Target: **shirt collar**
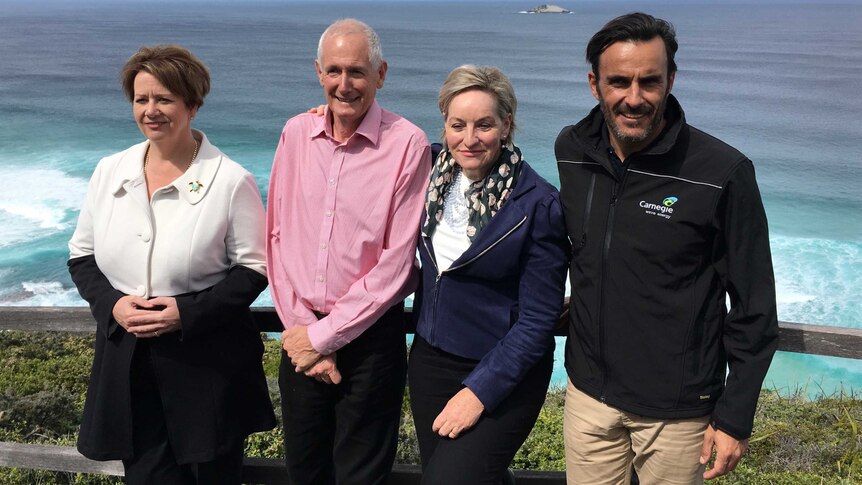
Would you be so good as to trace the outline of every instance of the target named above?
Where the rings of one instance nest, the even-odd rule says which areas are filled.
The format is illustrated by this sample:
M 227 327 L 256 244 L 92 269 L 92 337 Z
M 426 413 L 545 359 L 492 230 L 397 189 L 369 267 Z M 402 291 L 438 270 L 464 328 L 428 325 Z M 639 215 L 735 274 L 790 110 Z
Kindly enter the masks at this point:
M 361 135 L 374 145 L 377 145 L 380 137 L 382 117 L 382 109 L 379 105 L 376 100 L 374 100 L 354 134 L 354 135 Z M 316 117 L 314 128 L 310 134 L 312 138 L 322 135 L 324 135 L 333 140 L 332 124 L 329 107 L 327 105 L 323 117 Z
M 113 187 L 112 194 L 116 196 L 123 190 L 130 192 L 135 188 L 145 184 L 143 173 L 143 163 L 149 141 L 146 141 L 135 145 L 126 150 L 121 156 L 121 160 L 118 164 L 111 187 Z
M 197 130 L 193 130 L 195 138 L 200 138 L 200 145 L 197 156 L 188 169 L 171 184 L 178 192 L 184 200 L 193 205 L 199 202 L 209 190 L 221 161 L 221 152 L 209 142 L 205 134 Z M 123 190 L 130 192 L 146 187 L 143 171 L 143 162 L 149 142 L 145 141 L 134 146 L 127 150 L 119 164 L 113 184 L 113 195 L 117 195 Z
M 603 127 L 600 131 L 600 138 L 598 147 L 604 152 L 609 153 L 615 153 L 611 144 L 609 134 L 610 127 L 605 123 Z

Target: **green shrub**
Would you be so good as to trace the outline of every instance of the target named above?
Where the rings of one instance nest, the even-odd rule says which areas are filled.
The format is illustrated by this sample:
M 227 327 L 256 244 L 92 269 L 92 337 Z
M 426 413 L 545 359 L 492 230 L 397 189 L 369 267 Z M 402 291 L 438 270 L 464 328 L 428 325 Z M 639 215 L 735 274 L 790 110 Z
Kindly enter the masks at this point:
M 750 450 L 733 473 L 712 482 L 718 484 L 773 485 L 841 485 L 862 483 L 862 435 L 858 426 L 862 420 L 862 400 L 853 395 L 840 394 L 808 400 L 804 389 L 790 396 L 782 396 L 774 391 L 764 390 L 760 398 Z M 0 441 L 69 445 L 74 445 L 93 353 L 91 337 L 78 337 L 49 332 L 33 333 L 0 331 Z M 551 470 L 563 470 L 565 466 L 562 430 L 564 391 L 557 389 L 549 393 L 534 429 L 513 460 L 512 468 Z M 265 341 L 264 366 L 279 425 L 273 430 L 253 435 L 246 441 L 246 455 L 283 459 L 280 399 L 277 382 L 278 367 L 280 360 L 280 343 L 274 339 Z M 121 483 L 118 478 L 68 473 L 0 468 L 0 484 L 66 484 L 99 485 Z M 405 393 L 396 461 L 400 463 L 419 464 L 418 450 L 408 397 Z

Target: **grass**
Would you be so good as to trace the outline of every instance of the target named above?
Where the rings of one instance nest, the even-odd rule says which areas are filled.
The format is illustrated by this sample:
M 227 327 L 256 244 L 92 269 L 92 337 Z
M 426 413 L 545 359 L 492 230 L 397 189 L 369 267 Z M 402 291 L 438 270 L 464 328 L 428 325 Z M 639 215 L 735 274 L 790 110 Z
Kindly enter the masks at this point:
M 851 393 L 842 392 L 809 400 L 807 389 L 799 389 L 788 397 L 767 389 L 761 393 L 749 455 L 745 456 L 734 473 L 711 482 L 717 484 L 775 485 L 841 485 L 862 483 L 862 400 Z M 54 333 L 0 332 L 0 441 L 74 445 L 93 353 L 91 339 Z M 549 393 L 534 430 L 517 454 L 511 466 L 524 469 L 563 470 L 565 466 L 562 432 L 564 395 L 562 391 L 556 390 Z M 116 478 L 69 473 L 0 468 L 0 484 L 105 484 L 122 483 Z M 418 463 L 418 450 L 408 401 L 405 396 L 397 457 L 398 463 Z M 283 456 L 281 429 L 279 425 L 275 430 L 251 436 L 246 444 L 246 455 L 278 458 Z M 276 414 L 281 415 L 276 378 L 280 356 L 278 342 L 267 340 L 264 361 Z

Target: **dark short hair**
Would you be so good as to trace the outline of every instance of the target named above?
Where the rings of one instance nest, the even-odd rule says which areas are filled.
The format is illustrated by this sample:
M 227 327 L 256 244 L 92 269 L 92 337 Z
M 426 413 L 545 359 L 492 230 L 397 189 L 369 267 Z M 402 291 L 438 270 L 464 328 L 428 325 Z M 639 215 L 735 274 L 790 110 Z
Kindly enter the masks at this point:
M 668 74 L 676 73 L 677 68 L 674 57 L 678 47 L 675 30 L 671 23 L 640 12 L 634 12 L 614 18 L 610 21 L 590 39 L 586 49 L 586 60 L 590 63 L 594 75 L 598 77 L 599 73 L 599 59 L 602 53 L 611 45 L 617 42 L 630 41 L 639 41 L 644 42 L 649 41 L 657 37 L 661 37 L 664 43 L 668 62 Z
M 204 100 L 210 89 L 210 76 L 207 67 L 187 49 L 178 45 L 166 45 L 144 46 L 128 59 L 120 74 L 120 79 L 124 92 L 129 100 L 133 102 L 134 94 L 134 80 L 138 73 L 146 72 L 152 75 L 167 89 L 173 94 L 183 99 L 188 108 L 203 106 Z

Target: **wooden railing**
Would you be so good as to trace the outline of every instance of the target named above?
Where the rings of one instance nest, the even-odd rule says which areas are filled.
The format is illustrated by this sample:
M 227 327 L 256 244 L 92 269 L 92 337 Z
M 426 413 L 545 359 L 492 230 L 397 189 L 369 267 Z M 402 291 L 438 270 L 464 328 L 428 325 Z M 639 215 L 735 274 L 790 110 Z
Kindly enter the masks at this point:
M 0 466 L 57 471 L 123 476 L 122 464 L 114 461 L 100 462 L 92 461 L 82 456 L 72 447 L 0 442 Z M 862 329 L 780 322 L 780 337 L 779 350 L 783 351 L 857 359 L 862 359 Z M 0 330 L 35 331 L 55 331 L 67 333 L 87 334 L 95 332 L 95 323 L 87 307 L 0 307 Z M 243 483 L 276 484 L 287 483 L 286 471 L 282 460 L 262 458 L 246 457 L 243 466 Z M 515 470 L 515 478 L 517 485 L 562 485 L 566 483 L 563 472 Z M 395 465 L 389 483 L 393 485 L 408 485 L 419 484 L 420 474 L 418 467 L 410 465 Z M 259 329 L 264 332 L 278 332 L 283 329 L 273 308 L 254 308 L 255 316 Z M 405 318 L 405 328 L 408 333 L 413 332 L 409 324 L 410 318 Z M 556 335 L 565 336 L 565 329 L 560 329 Z

